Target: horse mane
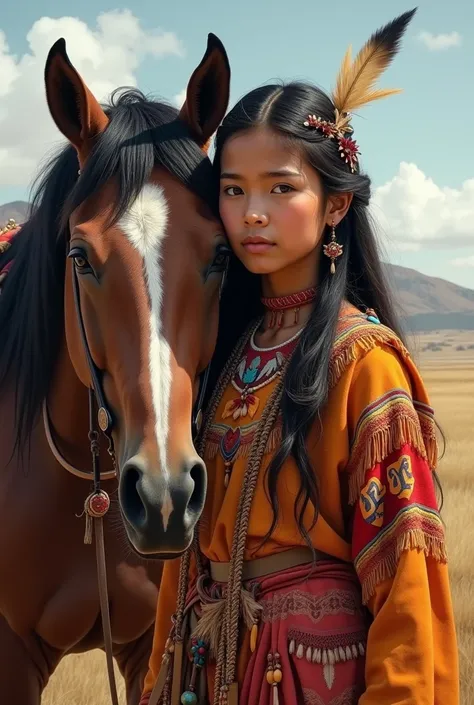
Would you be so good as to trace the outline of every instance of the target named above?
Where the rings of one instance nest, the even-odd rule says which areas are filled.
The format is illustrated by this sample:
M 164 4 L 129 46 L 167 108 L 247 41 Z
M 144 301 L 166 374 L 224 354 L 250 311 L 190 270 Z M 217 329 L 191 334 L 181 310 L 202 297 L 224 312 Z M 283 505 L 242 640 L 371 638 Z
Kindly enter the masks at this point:
M 64 281 L 70 216 L 72 211 L 113 178 L 117 184 L 117 197 L 111 212 L 111 221 L 116 222 L 132 204 L 149 178 L 154 166 L 162 166 L 209 205 L 213 213 L 218 213 L 218 189 L 211 162 L 192 138 L 186 126 L 178 117 L 178 111 L 169 105 L 149 100 L 137 89 L 117 89 L 104 109 L 110 119 L 109 125 L 99 138 L 79 178 L 77 153 L 69 144 L 50 160 L 33 184 L 29 216 L 6 255 L 0 258 L 0 264 L 14 256 L 14 263 L 5 281 L 0 298 L 0 394 L 8 387 L 13 388 L 15 395 L 15 449 L 22 449 L 29 440 L 51 382 L 64 332 Z

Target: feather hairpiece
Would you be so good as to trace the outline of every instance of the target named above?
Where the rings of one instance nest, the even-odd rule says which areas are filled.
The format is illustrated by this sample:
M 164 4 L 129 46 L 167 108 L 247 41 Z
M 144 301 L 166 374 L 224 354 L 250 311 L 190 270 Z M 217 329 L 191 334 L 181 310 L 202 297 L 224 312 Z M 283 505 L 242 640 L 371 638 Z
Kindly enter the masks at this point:
M 325 136 L 336 141 L 342 158 L 349 164 L 351 171 L 355 171 L 359 152 L 356 142 L 347 136 L 354 132 L 350 123 L 353 111 L 369 103 L 400 92 L 400 89 L 375 89 L 375 83 L 389 65 L 399 50 L 401 39 L 416 10 L 416 8 L 401 15 L 374 33 L 352 61 L 351 46 L 347 50 L 340 68 L 332 98 L 335 109 L 335 122 L 326 121 L 319 117 L 312 115 L 304 122 L 304 126 L 317 129 Z

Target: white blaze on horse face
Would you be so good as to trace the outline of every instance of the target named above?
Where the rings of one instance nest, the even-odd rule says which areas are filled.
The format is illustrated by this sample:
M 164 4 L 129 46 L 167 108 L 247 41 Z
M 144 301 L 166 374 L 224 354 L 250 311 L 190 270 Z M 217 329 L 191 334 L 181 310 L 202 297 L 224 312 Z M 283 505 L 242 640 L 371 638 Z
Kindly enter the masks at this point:
M 156 421 L 155 429 L 162 473 L 166 479 L 168 475 L 167 458 L 167 449 L 169 429 L 169 410 L 172 378 L 170 361 L 171 355 L 170 348 L 163 335 L 161 316 L 163 297 L 163 281 L 161 267 L 161 251 L 163 241 L 167 234 L 168 206 L 163 190 L 155 185 L 147 184 L 119 223 L 120 228 L 143 257 L 145 274 L 150 303 L 150 336 L 149 363 L 152 398 Z M 173 508 L 168 491 L 163 498 L 162 511 L 165 531 Z

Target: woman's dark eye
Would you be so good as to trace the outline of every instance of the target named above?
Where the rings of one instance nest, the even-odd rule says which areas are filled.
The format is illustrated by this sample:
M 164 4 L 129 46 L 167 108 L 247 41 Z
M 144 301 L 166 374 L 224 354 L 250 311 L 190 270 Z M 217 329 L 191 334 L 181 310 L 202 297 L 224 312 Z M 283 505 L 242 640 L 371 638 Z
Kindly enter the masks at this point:
M 280 184 L 276 186 L 275 187 L 275 193 L 285 194 L 289 193 L 294 190 L 294 188 L 288 184 Z M 280 189 L 280 191 L 276 191 L 276 189 Z
M 225 188 L 224 187 L 223 191 L 226 195 L 231 196 L 231 197 L 241 195 L 243 192 L 241 188 L 237 186 L 229 186 Z M 232 194 L 231 191 L 235 191 Z

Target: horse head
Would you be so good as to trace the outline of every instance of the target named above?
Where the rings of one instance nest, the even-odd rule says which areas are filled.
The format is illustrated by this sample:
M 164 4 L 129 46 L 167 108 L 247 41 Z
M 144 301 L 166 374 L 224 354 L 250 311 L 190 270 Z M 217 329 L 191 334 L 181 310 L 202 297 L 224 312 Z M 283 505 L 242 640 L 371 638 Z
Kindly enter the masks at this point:
M 121 95 L 115 104 L 103 109 L 70 61 L 62 38 L 50 50 L 45 69 L 46 96 L 53 121 L 77 152 L 78 179 L 63 210 L 63 218 L 69 232 L 65 284 L 65 329 L 68 353 L 77 376 L 86 387 L 93 388 L 100 408 L 99 424 L 113 440 L 119 483 L 119 501 L 128 537 L 137 552 L 168 558 L 182 553 L 188 546 L 205 500 L 207 471 L 193 444 L 192 414 L 199 392 L 199 380 L 211 360 L 217 336 L 219 291 L 230 254 L 217 211 L 218 188 L 206 148 L 225 112 L 229 97 L 230 70 L 224 47 L 215 35 L 209 35 L 207 51 L 188 82 L 186 102 L 180 112 L 165 104 L 151 101 L 135 90 Z

